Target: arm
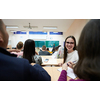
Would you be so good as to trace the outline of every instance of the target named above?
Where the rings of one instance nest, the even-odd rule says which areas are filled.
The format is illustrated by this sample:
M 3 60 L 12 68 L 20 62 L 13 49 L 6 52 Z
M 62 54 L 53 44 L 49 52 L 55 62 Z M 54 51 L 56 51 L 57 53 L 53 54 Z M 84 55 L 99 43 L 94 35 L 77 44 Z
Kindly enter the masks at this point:
M 8 52 L 20 52 L 20 50 L 16 49 L 7 49 Z
M 65 62 L 62 66 L 62 71 L 58 80 L 59 81 L 67 81 L 67 73 L 68 67 L 66 63 Z
M 63 69 L 58 80 L 59 81 L 67 81 L 67 77 L 66 79 L 67 75 L 67 72 L 64 70 Z
M 36 52 L 35 50 L 35 54 L 38 55 L 40 55 Z

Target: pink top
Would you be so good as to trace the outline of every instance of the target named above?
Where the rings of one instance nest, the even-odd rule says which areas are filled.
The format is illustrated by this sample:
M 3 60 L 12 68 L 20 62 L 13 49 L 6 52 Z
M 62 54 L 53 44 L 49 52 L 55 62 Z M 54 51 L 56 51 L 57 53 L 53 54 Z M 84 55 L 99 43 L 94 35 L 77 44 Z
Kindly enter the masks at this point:
M 18 58 L 18 56 L 23 56 L 23 52 L 21 51 L 19 52 L 11 52 L 12 54 L 16 54 Z

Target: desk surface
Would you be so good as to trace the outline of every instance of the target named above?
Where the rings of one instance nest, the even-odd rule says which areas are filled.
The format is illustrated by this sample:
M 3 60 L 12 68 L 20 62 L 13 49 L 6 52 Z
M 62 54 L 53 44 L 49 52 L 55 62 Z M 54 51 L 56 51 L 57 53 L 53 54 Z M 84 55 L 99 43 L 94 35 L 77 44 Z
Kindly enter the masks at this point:
M 50 56 L 41 56 L 43 60 L 44 59 L 52 59 L 52 58 L 51 54 Z
M 43 67 L 48 73 L 51 77 L 51 81 L 57 81 L 59 77 L 61 72 L 56 69 L 58 69 L 62 67 Z M 70 78 L 71 80 L 71 78 L 67 76 L 66 79 L 67 77 L 67 82 Z
M 42 65 L 58 65 L 58 63 L 63 63 L 63 59 L 53 59 L 52 56 L 40 56 L 42 57 L 42 61 L 43 61 Z M 44 60 L 46 59 L 50 59 L 46 62 Z
M 47 62 L 43 61 L 42 65 L 58 65 L 59 63 L 63 63 L 63 59 L 49 59 Z

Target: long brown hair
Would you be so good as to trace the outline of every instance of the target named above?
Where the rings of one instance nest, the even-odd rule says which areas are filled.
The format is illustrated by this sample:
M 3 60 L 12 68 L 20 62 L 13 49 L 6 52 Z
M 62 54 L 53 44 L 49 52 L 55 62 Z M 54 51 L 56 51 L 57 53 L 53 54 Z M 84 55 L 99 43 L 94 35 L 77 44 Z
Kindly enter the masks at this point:
M 99 50 L 100 46 L 100 20 L 94 19 L 96 20 L 91 20 L 86 24 L 81 33 L 78 45 L 78 48 L 79 60 L 75 67 L 74 68 L 74 72 L 80 79 L 89 80 L 99 80 L 100 82 L 100 48 Z
M 76 40 L 74 36 L 69 36 L 65 39 L 64 46 L 64 62 L 63 62 L 64 64 L 67 58 L 67 48 L 65 46 L 66 41 L 68 38 L 72 38 L 74 41 L 74 46 L 73 50 L 76 50 Z

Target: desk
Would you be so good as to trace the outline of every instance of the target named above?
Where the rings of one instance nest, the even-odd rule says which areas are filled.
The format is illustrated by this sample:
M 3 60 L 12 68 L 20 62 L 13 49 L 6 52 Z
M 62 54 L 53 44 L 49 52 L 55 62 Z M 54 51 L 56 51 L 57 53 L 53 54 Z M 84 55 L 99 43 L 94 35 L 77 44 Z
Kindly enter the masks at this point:
M 60 63 L 63 63 L 63 59 L 53 59 L 52 56 L 41 56 L 42 58 L 42 62 L 43 60 L 42 66 L 49 66 L 47 65 L 53 66 L 51 65 L 57 66 L 59 62 Z M 50 59 L 46 62 L 44 60 L 46 59 Z
M 52 58 L 51 54 L 50 56 L 41 56 L 43 60 L 44 59 L 52 59 Z
M 51 81 L 57 81 L 59 77 L 61 72 L 56 69 L 62 68 L 60 67 L 43 67 L 48 73 L 51 77 Z M 66 76 L 67 80 L 68 82 L 71 78 L 67 76 L 67 78 Z
M 60 63 L 63 63 L 63 59 L 50 59 L 46 62 L 43 61 L 42 65 L 46 65 L 44 66 L 51 65 L 52 66 L 53 65 L 57 66 L 59 62 Z

